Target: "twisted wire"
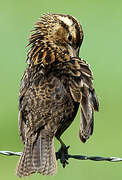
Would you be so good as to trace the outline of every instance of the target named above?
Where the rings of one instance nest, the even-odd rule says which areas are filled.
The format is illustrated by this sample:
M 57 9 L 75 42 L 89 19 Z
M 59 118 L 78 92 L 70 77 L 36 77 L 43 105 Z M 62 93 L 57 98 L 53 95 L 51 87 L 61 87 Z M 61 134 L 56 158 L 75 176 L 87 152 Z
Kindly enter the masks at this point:
M 78 155 L 74 155 L 66 154 L 66 158 L 68 159 L 71 158 L 81 160 L 85 160 L 100 161 L 107 161 L 114 162 L 118 162 L 122 161 L 122 158 L 116 157 L 107 157 L 93 156 Z M 19 152 L 5 151 L 4 151 L 0 151 L 0 154 L 7 156 L 19 156 L 23 153 Z

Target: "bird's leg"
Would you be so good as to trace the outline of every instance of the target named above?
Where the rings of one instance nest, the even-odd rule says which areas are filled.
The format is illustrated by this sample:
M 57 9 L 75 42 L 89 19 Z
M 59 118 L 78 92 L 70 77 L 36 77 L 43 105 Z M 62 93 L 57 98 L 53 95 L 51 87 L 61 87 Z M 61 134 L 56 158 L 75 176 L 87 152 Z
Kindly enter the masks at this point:
M 57 153 L 56 152 L 56 157 L 57 161 L 59 158 L 62 165 L 64 169 L 68 163 L 69 164 L 67 160 L 68 160 L 68 155 L 67 157 L 68 153 L 68 148 L 71 146 L 67 146 L 67 148 L 63 141 L 59 138 L 58 139 L 61 144 L 61 147 Z

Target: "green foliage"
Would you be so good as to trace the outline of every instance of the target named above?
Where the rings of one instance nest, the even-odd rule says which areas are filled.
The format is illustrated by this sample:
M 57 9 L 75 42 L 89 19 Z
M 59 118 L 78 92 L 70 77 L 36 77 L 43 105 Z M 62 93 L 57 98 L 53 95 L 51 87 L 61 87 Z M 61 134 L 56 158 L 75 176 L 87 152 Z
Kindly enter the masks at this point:
M 27 40 L 34 24 L 39 17 L 44 13 L 50 12 L 71 14 L 72 15 L 79 19 L 83 27 L 85 37 L 81 48 L 80 55 L 82 57 L 91 64 L 91 67 L 94 73 L 94 82 L 96 90 L 100 103 L 100 112 L 95 114 L 95 125 L 94 134 L 86 144 L 82 144 L 78 138 L 79 120 L 80 116 L 78 115 L 71 127 L 66 131 L 63 137 L 64 140 L 67 145 L 71 145 L 69 150 L 71 154 L 80 154 L 106 156 L 118 156 L 122 157 L 122 122 L 121 117 L 122 97 L 122 85 L 121 81 L 122 77 L 121 71 L 122 67 L 122 20 L 122 1 L 116 1 L 78 0 L 65 0 L 59 1 L 55 0 L 49 1 L 31 0 L 23 0 L 19 1 L 13 0 L 8 0 L 0 2 L 0 83 L 1 81 L 0 90 L 0 150 L 4 150 L 21 151 L 23 147 L 20 142 L 18 131 L 17 113 L 18 109 L 18 92 L 20 80 L 26 66 L 25 62 L 27 49 L 24 47 L 28 44 Z M 67 168 L 63 169 L 58 162 L 58 171 L 56 176 L 52 177 L 44 177 L 38 174 L 37 175 L 33 175 L 28 179 L 57 180 L 68 179 L 72 180 L 76 179 L 95 180 L 101 180 L 105 179 L 118 180 L 122 179 L 122 163 L 95 162 L 87 161 L 80 161 L 71 159 Z M 18 179 L 15 175 L 15 168 L 19 157 L 9 157 L 0 155 L 0 179 L 11 180 Z M 56 151 L 59 147 L 59 145 L 56 141 Z

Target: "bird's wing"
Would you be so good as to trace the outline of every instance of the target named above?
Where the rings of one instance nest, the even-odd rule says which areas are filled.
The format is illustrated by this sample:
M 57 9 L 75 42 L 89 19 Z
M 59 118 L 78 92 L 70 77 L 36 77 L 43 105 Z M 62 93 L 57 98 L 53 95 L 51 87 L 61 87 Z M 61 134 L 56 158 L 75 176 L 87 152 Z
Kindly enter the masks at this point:
M 69 86 L 71 94 L 74 100 L 75 101 L 80 103 L 81 113 L 80 127 L 79 134 L 80 139 L 84 142 L 89 138 L 93 131 L 94 117 L 94 111 L 98 111 L 99 107 L 98 101 L 93 86 L 92 79 L 93 81 L 92 73 L 89 66 L 84 60 L 77 58 L 72 58 L 71 62 L 70 63 L 70 73 L 71 75 L 70 84 Z
M 65 88 L 58 78 L 57 78 L 52 75 L 51 74 L 47 77 L 38 73 L 38 71 L 35 73 L 31 72 L 32 74 L 28 76 L 29 78 L 27 79 L 28 70 L 26 70 L 21 82 L 20 92 L 19 101 L 19 125 L 20 135 L 23 142 L 24 142 L 25 138 L 25 136 L 29 136 L 33 135 L 33 138 L 37 138 L 38 133 L 40 133 L 40 130 L 45 128 L 47 133 L 49 136 L 53 136 L 57 129 L 58 123 L 62 118 L 63 120 L 63 112 L 65 112 L 64 102 L 65 100 L 66 92 Z
M 24 142 L 25 138 L 25 125 L 26 121 L 24 109 L 26 105 L 24 98 L 27 91 L 29 87 L 30 82 L 29 78 L 30 80 L 30 74 L 28 70 L 27 69 L 24 73 L 20 83 L 19 96 L 19 100 L 18 107 L 19 111 L 18 115 L 19 131 L 22 142 Z

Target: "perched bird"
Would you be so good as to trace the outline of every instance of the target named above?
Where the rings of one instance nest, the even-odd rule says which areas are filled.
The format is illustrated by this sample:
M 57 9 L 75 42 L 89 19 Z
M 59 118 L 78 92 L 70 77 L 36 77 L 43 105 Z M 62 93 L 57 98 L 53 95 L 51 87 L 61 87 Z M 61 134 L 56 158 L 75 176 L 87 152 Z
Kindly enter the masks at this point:
M 68 152 L 68 149 L 60 138 L 63 132 L 70 126 L 74 119 L 80 105 L 81 114 L 79 136 L 82 142 L 84 142 L 92 135 L 93 129 L 93 118 L 94 111 L 98 111 L 99 106 L 92 81 L 93 79 L 91 70 L 87 62 L 80 58 L 79 57 L 79 50 L 83 40 L 83 31 L 79 22 L 73 17 L 69 15 L 59 14 L 44 14 L 36 24 L 32 34 L 30 37 L 28 46 L 30 47 L 27 57 L 27 67 L 22 78 L 19 93 L 19 130 L 21 139 L 24 144 L 24 149 L 19 161 L 16 173 L 18 177 L 26 176 L 36 172 L 40 173 L 43 175 L 54 175 L 56 172 L 56 156 L 54 146 L 54 136 L 61 142 L 61 147 L 58 154 L 64 168 L 67 163 L 64 154 Z

